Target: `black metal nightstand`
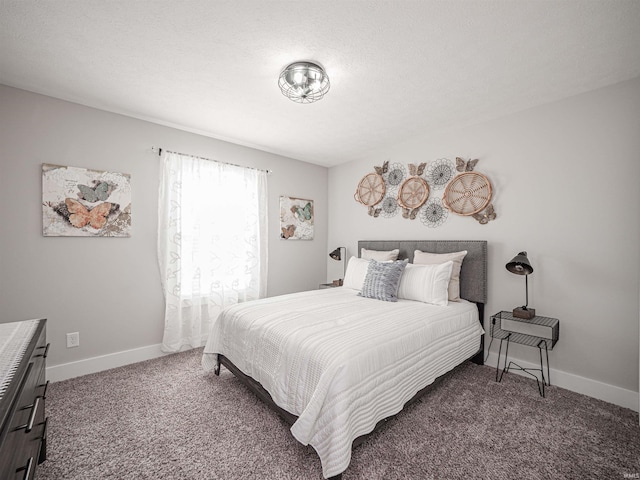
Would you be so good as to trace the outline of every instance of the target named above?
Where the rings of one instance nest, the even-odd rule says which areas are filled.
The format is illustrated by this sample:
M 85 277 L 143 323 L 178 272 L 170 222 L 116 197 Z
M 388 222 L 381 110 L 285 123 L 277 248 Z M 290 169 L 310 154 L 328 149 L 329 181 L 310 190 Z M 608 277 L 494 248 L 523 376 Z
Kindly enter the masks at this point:
M 501 339 L 496 370 L 496 381 L 501 382 L 503 375 L 511 368 L 523 371 L 536 379 L 540 395 L 545 398 L 545 386 L 551 386 L 550 379 L 548 351 L 553 349 L 559 338 L 559 320 L 555 318 L 536 316 L 530 319 L 515 318 L 511 312 L 503 311 L 491 316 L 491 338 Z M 514 362 L 508 362 L 508 351 L 510 342 L 531 346 L 538 347 L 540 356 L 540 369 L 526 368 L 521 367 Z M 500 373 L 500 359 L 503 343 L 506 339 L 504 366 Z M 547 375 L 544 374 L 543 355 L 543 348 L 546 356 Z M 540 372 L 541 379 L 532 372 Z
M 330 288 L 338 287 L 338 285 L 336 285 L 333 283 L 322 283 L 320 284 L 319 285 L 319 289 L 323 289 Z

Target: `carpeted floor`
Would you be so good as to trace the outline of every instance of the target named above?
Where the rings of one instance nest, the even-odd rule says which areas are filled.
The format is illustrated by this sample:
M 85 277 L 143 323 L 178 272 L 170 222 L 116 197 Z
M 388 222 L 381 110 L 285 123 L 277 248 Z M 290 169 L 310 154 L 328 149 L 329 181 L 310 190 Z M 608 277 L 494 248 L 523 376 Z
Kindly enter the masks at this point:
M 38 467 L 36 480 L 105 479 L 230 480 L 239 479 L 322 479 L 320 463 L 312 447 L 304 447 L 291 436 L 287 425 L 224 369 L 219 378 L 200 368 L 201 349 L 198 349 L 49 385 L 46 410 L 49 416 L 48 460 Z M 535 381 L 508 373 L 502 383 L 495 383 L 495 369 L 466 363 L 439 382 L 430 393 L 385 424 L 382 430 L 354 450 L 350 466 L 343 475 L 343 480 L 402 479 L 611 479 L 638 478 L 640 471 L 640 429 L 636 412 L 555 387 L 548 388 L 546 400 L 538 395 Z

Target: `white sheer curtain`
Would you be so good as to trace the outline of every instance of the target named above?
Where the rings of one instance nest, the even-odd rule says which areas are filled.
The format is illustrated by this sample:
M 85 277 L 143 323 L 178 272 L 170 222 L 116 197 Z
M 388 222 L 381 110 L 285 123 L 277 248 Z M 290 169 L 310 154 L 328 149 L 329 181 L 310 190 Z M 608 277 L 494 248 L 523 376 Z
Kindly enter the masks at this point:
M 232 304 L 264 297 L 266 292 L 267 266 L 267 189 L 266 172 L 165 151 L 162 158 L 159 195 L 158 256 L 165 299 L 165 324 L 162 350 L 168 352 L 174 352 L 186 347 L 198 347 L 205 343 L 211 324 L 223 307 Z

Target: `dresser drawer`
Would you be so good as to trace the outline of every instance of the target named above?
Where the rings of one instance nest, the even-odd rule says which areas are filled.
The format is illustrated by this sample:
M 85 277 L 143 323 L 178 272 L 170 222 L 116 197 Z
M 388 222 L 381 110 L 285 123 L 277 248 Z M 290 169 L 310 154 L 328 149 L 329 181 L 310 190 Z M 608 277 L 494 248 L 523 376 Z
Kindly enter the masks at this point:
M 39 459 L 42 441 L 46 434 L 46 424 L 44 402 L 41 397 L 37 397 L 37 400 L 29 410 L 30 414 L 25 423 L 15 425 L 13 429 L 8 432 L 3 449 L 3 455 L 8 455 L 9 462 L 5 465 L 4 471 L 1 474 L 3 479 L 32 479 L 35 473 L 35 469 Z
M 44 400 L 46 387 L 45 376 L 45 369 L 47 349 L 45 337 L 46 334 L 44 329 L 42 329 L 28 358 L 28 364 L 18 395 L 18 399 L 14 407 L 14 412 L 12 421 L 10 431 L 17 430 L 28 433 L 33 429 L 34 425 L 44 421 L 44 408 L 37 408 L 41 405 L 44 407 Z
M 14 374 L 11 384 L 1 399 L 0 405 L 2 412 L 2 428 L 0 438 L 0 479 L 34 479 L 36 466 L 44 457 L 41 453 L 43 441 L 46 435 L 45 401 L 47 385 L 45 379 L 46 357 L 49 349 L 46 341 L 45 320 L 40 320 Z

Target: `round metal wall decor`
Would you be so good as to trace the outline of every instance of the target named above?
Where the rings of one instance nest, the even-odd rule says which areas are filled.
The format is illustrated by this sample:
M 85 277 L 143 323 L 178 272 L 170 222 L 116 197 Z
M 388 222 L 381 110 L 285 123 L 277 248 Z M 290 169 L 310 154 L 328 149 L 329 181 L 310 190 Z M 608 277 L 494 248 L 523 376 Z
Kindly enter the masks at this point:
M 403 182 L 407 175 L 406 169 L 401 163 L 395 163 L 390 165 L 386 174 L 386 180 L 389 186 L 397 187 Z
M 460 215 L 467 216 L 475 214 L 483 210 L 490 203 L 492 194 L 492 188 L 488 178 L 484 175 L 473 171 L 458 174 L 446 187 L 443 197 L 443 203 L 446 208 L 455 213 Z
M 387 190 L 387 193 L 383 199 L 381 205 L 381 215 L 386 218 L 390 218 L 395 216 L 400 212 L 400 208 L 397 202 L 397 194 L 395 190 Z
M 429 185 L 435 189 L 443 189 L 449 181 L 456 175 L 456 168 L 453 163 L 453 162 L 447 159 L 438 159 L 428 164 L 426 171 L 426 177 Z
M 381 202 L 385 194 L 386 188 L 382 175 L 372 172 L 363 177 L 359 183 L 354 196 L 355 200 L 366 206 L 374 206 Z
M 426 203 L 420 212 L 420 221 L 426 226 L 432 228 L 438 227 L 445 223 L 448 217 L 448 210 L 443 205 L 439 198 L 433 198 Z

